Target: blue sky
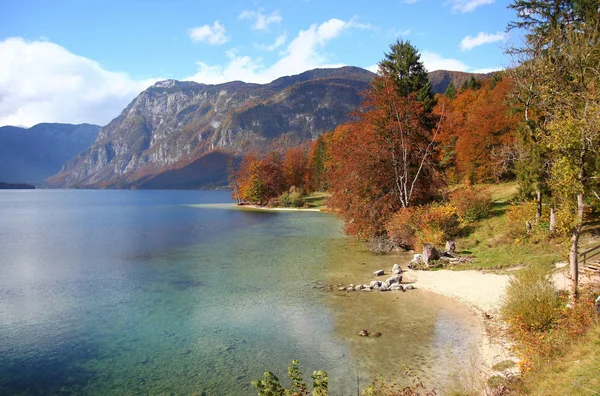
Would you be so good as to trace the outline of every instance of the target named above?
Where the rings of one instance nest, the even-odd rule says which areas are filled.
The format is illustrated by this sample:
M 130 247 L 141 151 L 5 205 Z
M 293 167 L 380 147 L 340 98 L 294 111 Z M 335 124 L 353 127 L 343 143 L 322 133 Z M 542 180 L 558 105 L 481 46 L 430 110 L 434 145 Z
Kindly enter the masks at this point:
M 510 60 L 504 53 L 504 47 L 515 39 L 504 33 L 507 23 L 515 17 L 513 11 L 506 8 L 508 2 L 499 0 L 441 0 L 338 1 L 328 0 L 235 1 L 230 2 L 174 0 L 68 1 L 0 0 L 0 125 L 19 125 L 30 126 L 39 122 L 90 122 L 104 125 L 117 115 L 141 91 L 159 80 L 169 78 L 207 83 L 219 83 L 232 80 L 265 83 L 284 75 L 296 74 L 313 68 L 352 65 L 374 70 L 391 43 L 398 39 L 408 40 L 419 49 L 426 67 L 430 70 L 490 71 L 510 66 Z

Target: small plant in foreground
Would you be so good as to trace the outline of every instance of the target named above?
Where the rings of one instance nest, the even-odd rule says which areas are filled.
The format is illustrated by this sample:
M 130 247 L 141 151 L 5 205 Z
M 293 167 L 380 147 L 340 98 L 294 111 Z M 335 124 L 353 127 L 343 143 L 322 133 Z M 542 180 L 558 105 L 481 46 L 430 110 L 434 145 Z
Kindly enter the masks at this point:
M 282 386 L 278 377 L 271 372 L 265 372 L 261 380 L 255 380 L 250 383 L 257 388 L 258 396 L 326 396 L 328 391 L 328 376 L 326 372 L 321 370 L 315 371 L 311 377 L 313 380 L 313 387 L 312 394 L 304 380 L 303 375 L 300 369 L 298 360 L 293 360 L 288 367 L 288 377 L 291 381 L 290 389 L 286 389 Z

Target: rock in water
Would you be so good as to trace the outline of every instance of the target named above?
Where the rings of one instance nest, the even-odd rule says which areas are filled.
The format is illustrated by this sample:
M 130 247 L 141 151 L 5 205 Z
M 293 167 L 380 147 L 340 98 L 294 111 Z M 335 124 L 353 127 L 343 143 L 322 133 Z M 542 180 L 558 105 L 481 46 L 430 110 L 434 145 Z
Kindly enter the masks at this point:
M 385 274 L 385 271 L 383 270 L 378 270 L 374 272 L 373 275 L 376 276 L 381 276 Z
M 368 337 L 369 335 L 369 331 L 366 329 L 362 329 L 358 334 L 359 336 Z
M 398 274 L 402 273 L 402 270 L 398 264 L 397 263 L 393 265 L 391 272 L 394 274 Z
M 402 275 L 398 274 L 395 275 L 387 279 L 385 282 L 388 286 L 390 286 L 394 284 L 399 283 L 402 281 Z

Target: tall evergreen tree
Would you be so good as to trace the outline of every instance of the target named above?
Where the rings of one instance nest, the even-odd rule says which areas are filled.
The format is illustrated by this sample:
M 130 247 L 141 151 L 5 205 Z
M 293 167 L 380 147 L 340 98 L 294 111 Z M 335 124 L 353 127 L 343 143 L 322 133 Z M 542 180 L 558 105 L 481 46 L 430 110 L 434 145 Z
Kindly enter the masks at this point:
M 447 88 L 445 92 L 445 96 L 452 100 L 456 98 L 457 91 L 455 85 L 454 87 L 454 83 L 451 81 Z
M 380 70 L 391 77 L 396 84 L 399 95 L 403 97 L 407 97 L 415 92 L 417 100 L 423 103 L 425 111 L 431 112 L 435 104 L 435 99 L 431 89 L 431 85 L 426 68 L 420 59 L 420 55 L 418 51 L 409 41 L 398 40 L 390 46 L 390 52 L 385 54 L 383 59 L 379 64 Z

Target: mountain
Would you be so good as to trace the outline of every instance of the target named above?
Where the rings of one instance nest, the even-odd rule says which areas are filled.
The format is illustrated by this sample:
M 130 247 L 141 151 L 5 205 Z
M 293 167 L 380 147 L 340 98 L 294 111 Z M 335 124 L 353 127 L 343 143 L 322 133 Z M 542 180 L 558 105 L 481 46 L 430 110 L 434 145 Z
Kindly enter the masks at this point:
M 84 124 L 77 125 L 53 123 L 42 123 L 29 128 L 9 126 L 0 127 L 0 181 L 11 183 L 23 183 L 40 184 L 43 180 L 59 171 L 64 163 L 91 145 L 97 137 L 100 127 L 96 125 Z
M 374 74 L 366 70 L 354 67 L 344 67 L 336 69 L 316 69 L 294 76 L 283 77 L 267 84 L 251 84 L 237 81 L 214 85 L 168 80 L 159 82 L 143 92 L 128 105 L 119 116 L 101 129 L 93 145 L 65 164 L 58 174 L 46 180 L 49 186 L 58 187 L 129 188 L 194 188 L 227 185 L 226 167 L 231 155 L 238 157 L 250 152 L 263 153 L 273 149 L 282 149 L 316 138 L 349 119 L 349 114 L 358 107 L 362 99 L 361 92 L 367 89 Z
M 357 67 L 343 67 L 311 70 L 298 75 L 279 78 L 268 84 L 252 84 L 236 81 L 215 85 L 210 85 L 172 80 L 161 81 L 144 91 L 129 104 L 117 118 L 101 129 L 93 145 L 66 163 L 59 173 L 47 179 L 48 186 L 68 188 L 198 188 L 223 186 L 227 184 L 227 165 L 232 157 L 237 159 L 248 153 L 262 154 L 272 150 L 281 150 L 314 139 L 349 119 L 351 112 L 359 107 L 362 97 L 361 93 L 368 88 L 374 73 Z M 468 79 L 473 74 L 453 72 L 432 72 L 434 92 L 444 92 L 450 80 Z
M 491 77 L 495 73 L 489 73 L 485 74 L 479 73 L 473 73 L 454 71 L 438 70 L 429 73 L 429 79 L 432 86 L 432 92 L 442 94 L 445 92 L 451 81 L 458 90 L 462 85 L 473 77 L 479 80 Z

